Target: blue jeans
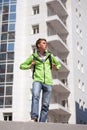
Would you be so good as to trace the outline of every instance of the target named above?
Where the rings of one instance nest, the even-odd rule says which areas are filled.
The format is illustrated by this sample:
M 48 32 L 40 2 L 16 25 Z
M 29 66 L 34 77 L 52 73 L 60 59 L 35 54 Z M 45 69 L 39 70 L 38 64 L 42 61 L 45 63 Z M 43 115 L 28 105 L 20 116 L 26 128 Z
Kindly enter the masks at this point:
M 32 98 L 31 113 L 31 118 L 34 119 L 38 119 L 39 115 L 39 105 L 40 93 L 42 89 L 42 103 L 40 115 L 39 122 L 45 122 L 47 118 L 49 107 L 50 100 L 51 98 L 52 86 L 47 85 L 40 82 L 34 82 L 32 88 Z

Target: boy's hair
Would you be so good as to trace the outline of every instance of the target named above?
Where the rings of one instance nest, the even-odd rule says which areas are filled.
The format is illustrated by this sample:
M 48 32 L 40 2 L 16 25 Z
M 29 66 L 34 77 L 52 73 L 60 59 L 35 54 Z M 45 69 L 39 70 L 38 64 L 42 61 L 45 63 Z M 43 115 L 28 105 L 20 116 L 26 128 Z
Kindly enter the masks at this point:
M 41 41 L 45 41 L 46 43 L 46 39 L 42 38 L 39 38 L 36 42 L 36 46 L 38 49 L 38 45 Z

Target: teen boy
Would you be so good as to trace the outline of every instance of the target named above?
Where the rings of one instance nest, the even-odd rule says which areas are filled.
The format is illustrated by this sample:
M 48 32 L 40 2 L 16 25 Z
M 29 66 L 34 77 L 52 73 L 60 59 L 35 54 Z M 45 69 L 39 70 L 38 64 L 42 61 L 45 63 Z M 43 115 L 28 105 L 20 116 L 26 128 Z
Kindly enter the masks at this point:
M 55 56 L 48 51 L 47 50 L 47 44 L 46 39 L 41 38 L 36 41 L 37 53 L 35 53 L 31 55 L 30 56 L 25 62 L 20 65 L 20 69 L 24 69 L 24 70 L 33 68 L 34 69 L 33 73 L 33 77 L 32 92 L 32 96 L 31 113 L 31 120 L 35 122 L 40 121 L 38 122 L 45 122 L 47 118 L 49 108 L 50 98 L 51 100 L 52 86 L 52 73 L 51 71 L 53 67 L 54 69 L 58 70 L 62 67 L 61 66 L 60 62 L 56 60 Z M 40 116 L 39 115 L 39 104 L 40 94 L 42 90 L 42 100 Z M 38 119 L 39 117 L 39 120 Z

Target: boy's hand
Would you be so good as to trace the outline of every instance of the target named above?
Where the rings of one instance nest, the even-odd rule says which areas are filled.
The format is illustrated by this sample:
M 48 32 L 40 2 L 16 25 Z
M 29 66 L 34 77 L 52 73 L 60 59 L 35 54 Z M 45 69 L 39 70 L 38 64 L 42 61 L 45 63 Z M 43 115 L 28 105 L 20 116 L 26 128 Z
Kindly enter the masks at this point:
M 55 69 L 56 71 L 57 68 L 55 64 L 52 64 L 52 69 Z
M 36 63 L 37 62 L 33 60 L 30 66 L 30 68 L 34 68 L 33 67 Z

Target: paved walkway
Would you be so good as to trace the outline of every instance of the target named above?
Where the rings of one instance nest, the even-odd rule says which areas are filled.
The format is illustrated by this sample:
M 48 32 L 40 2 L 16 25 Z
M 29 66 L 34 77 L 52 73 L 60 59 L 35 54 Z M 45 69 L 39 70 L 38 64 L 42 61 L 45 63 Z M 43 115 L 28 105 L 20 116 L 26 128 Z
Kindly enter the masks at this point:
M 15 121 L 10 122 L 6 122 L 0 121 L 0 130 L 87 130 L 87 125 L 73 125 L 67 124 L 53 123 L 40 123 L 26 122 L 13 122 Z

